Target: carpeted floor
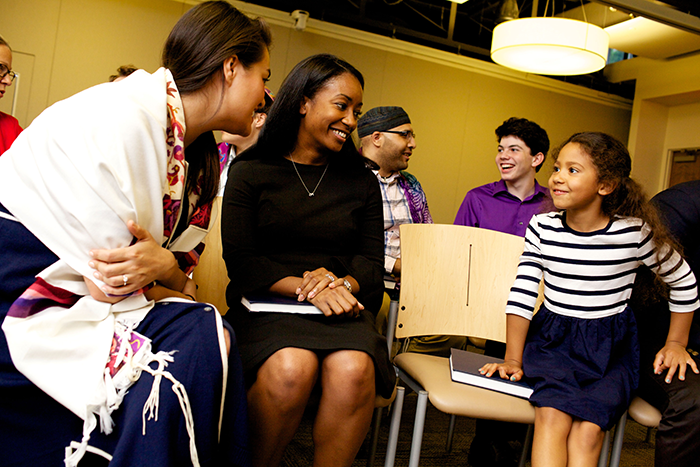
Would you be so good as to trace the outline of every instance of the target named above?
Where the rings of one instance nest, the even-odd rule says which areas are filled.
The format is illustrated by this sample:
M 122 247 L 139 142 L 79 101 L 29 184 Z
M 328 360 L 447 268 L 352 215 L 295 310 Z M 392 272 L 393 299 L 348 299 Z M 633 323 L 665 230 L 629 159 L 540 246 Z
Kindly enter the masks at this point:
M 429 404 L 421 453 L 420 465 L 424 467 L 441 466 L 468 466 L 467 457 L 471 441 L 474 435 L 475 420 L 461 417 L 457 419 L 452 450 L 449 454 L 445 450 L 445 439 L 450 416 L 442 413 Z M 620 467 L 653 467 L 654 441 L 653 434 L 649 442 L 645 441 L 647 429 L 629 419 L 626 430 Z M 313 413 L 308 413 L 305 417 L 294 439 L 287 448 L 282 465 L 286 467 L 312 466 L 313 450 L 311 430 Z M 399 467 L 408 465 L 413 419 L 415 412 L 416 395 L 413 393 L 406 396 L 395 465 Z M 377 456 L 374 466 L 383 466 L 390 420 L 386 413 L 382 421 Z M 368 436 L 352 467 L 365 467 L 367 460 L 370 440 Z

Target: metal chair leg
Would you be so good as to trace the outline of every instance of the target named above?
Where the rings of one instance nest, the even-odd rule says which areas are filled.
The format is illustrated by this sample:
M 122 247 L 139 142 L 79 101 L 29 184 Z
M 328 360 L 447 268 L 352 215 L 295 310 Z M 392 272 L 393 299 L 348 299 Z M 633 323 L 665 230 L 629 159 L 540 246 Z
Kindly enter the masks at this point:
M 422 442 L 428 398 L 428 391 L 419 391 L 415 417 L 414 426 L 409 462 L 409 467 L 418 467 Z
M 610 460 L 610 467 L 618 467 L 620 462 L 625 429 L 626 425 L 627 417 L 627 411 L 621 417 L 616 426 L 612 449 L 612 452 Z
M 391 421 L 387 445 L 387 452 L 385 458 L 385 467 L 394 467 L 398 436 L 404 399 L 405 388 L 401 386 L 398 386 L 396 396 L 393 404 Z
M 452 448 L 452 444 L 453 438 L 456 419 L 456 415 L 452 414 L 451 413 L 450 419 L 447 436 L 446 447 L 446 452 L 450 453 Z
M 598 463 L 598 467 L 606 467 L 608 464 L 608 457 L 610 449 L 610 431 L 607 431 L 604 436 L 603 444 L 601 450 L 599 457 Z

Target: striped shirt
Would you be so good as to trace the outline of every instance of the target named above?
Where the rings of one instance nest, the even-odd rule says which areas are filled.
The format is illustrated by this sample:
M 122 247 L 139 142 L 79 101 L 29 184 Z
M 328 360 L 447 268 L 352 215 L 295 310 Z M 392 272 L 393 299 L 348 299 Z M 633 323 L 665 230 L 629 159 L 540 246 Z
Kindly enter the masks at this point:
M 412 223 L 411 215 L 407 198 L 402 188 L 399 183 L 400 175 L 398 172 L 386 178 L 379 176 L 378 171 L 374 171 L 380 183 L 383 201 L 384 231 L 385 259 L 385 270 L 388 274 L 392 272 L 396 259 L 400 257 L 400 249 L 399 226 L 403 224 Z
M 688 265 L 677 252 L 659 265 L 650 228 L 638 218 L 616 218 L 605 229 L 593 232 L 577 232 L 566 226 L 563 212 L 535 215 L 530 222 L 525 237 L 525 247 L 518 267 L 516 279 L 511 289 L 505 313 L 518 315 L 528 319 L 532 318 L 540 280 L 544 275 L 546 309 L 559 314 L 579 318 L 601 318 L 624 312 L 630 297 L 638 266 L 645 263 L 670 286 L 669 308 L 673 312 L 694 312 L 698 307 L 698 296 L 696 280 Z

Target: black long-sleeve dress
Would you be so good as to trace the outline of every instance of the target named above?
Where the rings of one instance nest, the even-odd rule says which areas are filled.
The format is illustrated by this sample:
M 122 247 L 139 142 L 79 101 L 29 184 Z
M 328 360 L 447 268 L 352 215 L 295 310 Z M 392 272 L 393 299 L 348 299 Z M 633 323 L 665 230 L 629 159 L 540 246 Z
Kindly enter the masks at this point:
M 248 384 L 254 382 L 259 366 L 274 352 L 286 347 L 298 347 L 325 353 L 343 349 L 364 351 L 374 359 L 377 393 L 388 397 L 394 389 L 395 375 L 387 354 L 386 340 L 373 329 L 374 317 L 381 304 L 383 289 L 383 217 L 381 196 L 375 176 L 360 163 L 343 161 L 340 155 L 331 156 L 327 172 L 321 179 L 325 167 L 297 164 L 298 176 L 291 162 L 281 157 L 239 161 L 232 165 L 224 197 L 222 216 L 223 255 L 231 281 L 227 291 L 227 301 L 230 309 L 225 318 L 234 326 Z M 287 276 L 302 276 L 303 272 L 324 267 L 340 277 L 350 274 L 361 286 L 356 298 L 366 307 L 359 318 L 330 317 L 274 313 L 250 313 L 239 303 L 242 294 L 266 292 L 272 284 Z M 310 197 L 298 177 L 303 177 L 306 186 L 312 188 L 321 180 L 315 195 Z

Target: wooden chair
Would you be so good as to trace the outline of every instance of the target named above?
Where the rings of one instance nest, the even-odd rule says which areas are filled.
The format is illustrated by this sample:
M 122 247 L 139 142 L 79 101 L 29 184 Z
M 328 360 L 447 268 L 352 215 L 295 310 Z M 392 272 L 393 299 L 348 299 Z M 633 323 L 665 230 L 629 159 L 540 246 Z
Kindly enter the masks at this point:
M 216 197 L 212 207 L 212 215 L 216 217 L 210 230 L 205 239 L 205 248 L 193 273 L 193 278 L 198 285 L 197 296 L 199 301 L 213 304 L 223 316 L 228 310 L 226 302 L 226 289 L 229 282 L 226 266 L 222 257 L 221 222 L 221 209 L 222 197 Z
M 515 278 L 518 261 L 524 246 L 523 238 L 490 230 L 461 226 L 430 224 L 407 224 L 401 226 L 402 260 L 402 281 L 396 333 L 397 339 L 421 335 L 456 335 L 477 337 L 501 342 L 505 342 L 506 322 L 505 308 L 509 291 Z M 477 387 L 452 382 L 447 358 L 415 353 L 402 353 L 393 360 L 400 379 L 418 393 L 418 402 L 415 419 L 409 466 L 418 466 L 426 409 L 428 400 L 438 409 L 449 414 L 530 424 L 534 423 L 535 409 L 527 400 Z M 390 431 L 385 466 L 393 466 L 404 394 L 398 391 Z M 532 434 L 531 428 L 524 446 L 528 447 Z M 523 466 L 526 456 L 525 448 L 520 462 Z

